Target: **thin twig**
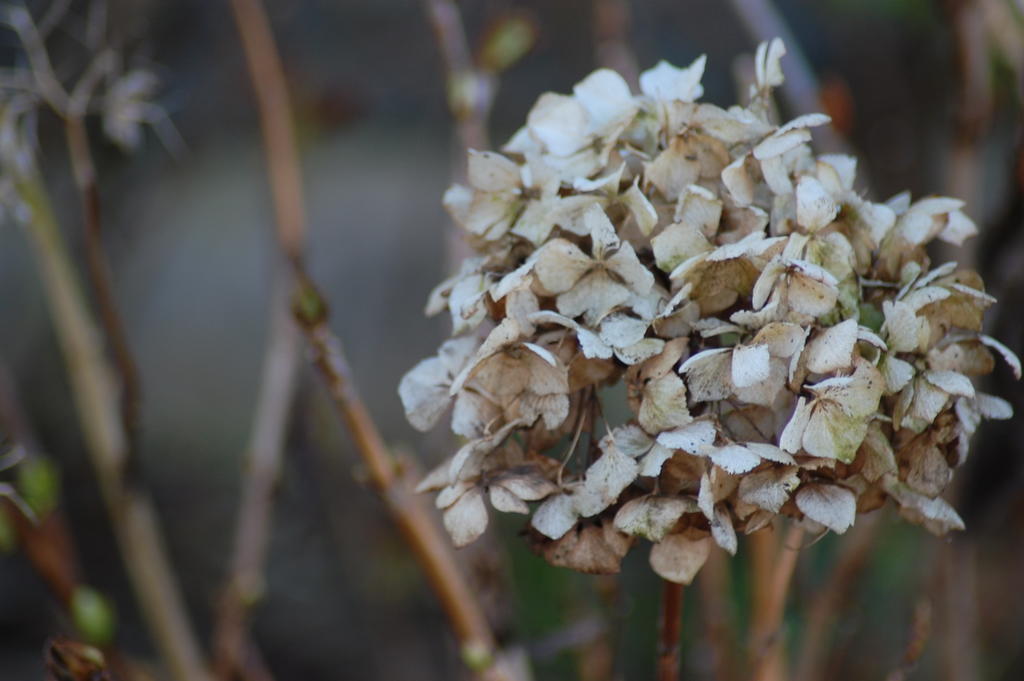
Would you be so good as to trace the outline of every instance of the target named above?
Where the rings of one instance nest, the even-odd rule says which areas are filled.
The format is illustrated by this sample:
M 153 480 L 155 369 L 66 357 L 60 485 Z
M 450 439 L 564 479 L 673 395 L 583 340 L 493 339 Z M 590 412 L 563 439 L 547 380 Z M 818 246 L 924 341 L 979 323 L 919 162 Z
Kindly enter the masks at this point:
M 295 266 L 300 269 L 304 242 L 305 220 L 299 158 L 293 130 L 293 119 L 285 75 L 263 5 L 259 0 L 231 0 L 231 5 L 242 42 L 249 71 L 251 84 L 255 92 L 268 165 L 269 185 L 273 200 L 278 241 L 285 256 Z
M 924 652 L 931 634 L 932 624 L 932 609 L 930 601 L 926 598 L 921 598 L 915 607 L 912 618 L 907 644 L 899 666 L 886 676 L 886 681 L 906 681 Z M 967 677 L 952 677 L 960 680 L 969 678 Z
M 269 327 L 259 394 L 248 446 L 231 563 L 220 601 L 214 632 L 214 671 L 219 678 L 228 679 L 238 670 L 244 669 L 243 659 L 249 612 L 263 592 L 263 569 L 268 545 L 274 492 L 278 480 L 285 441 L 288 413 L 294 395 L 296 370 L 298 365 L 299 336 L 291 317 L 289 301 L 293 283 L 290 270 L 286 270 L 281 264 L 276 268 L 271 299 Z
M 846 605 L 854 598 L 856 582 L 867 565 L 876 538 L 881 527 L 881 513 L 874 513 L 861 518 L 851 532 L 846 536 L 838 555 L 829 570 L 829 578 L 816 589 L 809 605 L 805 611 L 803 630 L 794 678 L 800 681 L 815 681 L 825 677 L 825 669 L 829 647 L 827 642 L 835 619 L 845 611 Z
M 486 149 L 488 145 L 487 123 L 496 88 L 495 77 L 476 66 L 469 48 L 459 8 L 453 0 L 424 0 L 429 20 L 444 62 L 449 107 L 455 120 L 460 143 L 458 149 L 460 168 L 464 162 L 465 149 Z
M 680 643 L 684 589 L 683 585 L 663 580 L 659 634 L 658 655 L 656 665 L 656 681 L 675 681 L 679 680 L 680 660 Z
M 295 309 L 300 328 L 313 354 L 313 362 L 325 385 L 341 420 L 345 423 L 365 464 L 371 483 L 385 504 L 439 600 L 460 643 L 464 658 L 474 669 L 488 668 L 488 678 L 510 678 L 493 666 L 495 639 L 478 600 L 458 567 L 451 545 L 422 499 L 411 491 L 407 481 L 400 477 L 393 460 L 353 382 L 340 343 L 327 326 L 326 304 L 304 270 L 301 248 L 301 181 L 283 72 L 265 10 L 259 0 L 231 0 L 259 107 L 274 200 L 276 204 L 278 242 L 293 267 L 298 284 Z
M 701 612 L 703 616 L 705 634 L 711 648 L 713 675 L 714 681 L 733 681 L 737 678 L 735 660 L 736 645 L 733 625 L 728 614 L 731 602 L 730 581 L 731 564 L 725 552 L 714 546 L 696 581 L 701 597 Z
M 788 592 L 799 554 L 800 544 L 803 533 L 803 529 L 794 524 L 790 527 L 783 540 L 777 547 L 771 565 L 770 579 L 766 581 L 769 588 L 768 593 L 762 595 L 760 601 L 762 609 L 754 623 L 754 672 L 751 678 L 755 681 L 782 681 L 785 677 L 781 641 L 782 636 L 781 627 Z
M 639 71 L 636 56 L 630 45 L 631 13 L 628 0 L 593 0 L 593 26 L 595 45 L 595 60 L 598 66 L 609 68 L 616 71 L 635 89 L 639 81 Z
M 201 652 L 189 624 L 176 579 L 171 568 L 152 503 L 147 495 L 128 477 L 126 439 L 118 411 L 115 385 L 112 372 L 104 355 L 97 327 L 90 315 L 64 242 L 52 212 L 46 191 L 38 176 L 23 176 L 18 179 L 18 191 L 31 216 L 27 231 L 37 259 L 56 331 L 67 365 L 71 387 L 86 444 L 93 461 L 99 484 L 124 561 L 143 615 L 156 645 L 177 681 L 200 681 L 207 678 Z
M 101 211 L 96 172 L 83 119 L 77 113 L 70 113 L 65 119 L 65 130 L 75 183 L 80 197 L 84 226 L 84 242 L 86 254 L 86 270 L 95 298 L 101 324 L 110 345 L 111 352 L 121 380 L 121 416 L 127 440 L 126 446 L 129 457 L 136 451 L 141 395 L 139 376 L 136 363 L 128 342 L 125 327 L 113 289 L 108 261 L 104 253 L 101 236 Z

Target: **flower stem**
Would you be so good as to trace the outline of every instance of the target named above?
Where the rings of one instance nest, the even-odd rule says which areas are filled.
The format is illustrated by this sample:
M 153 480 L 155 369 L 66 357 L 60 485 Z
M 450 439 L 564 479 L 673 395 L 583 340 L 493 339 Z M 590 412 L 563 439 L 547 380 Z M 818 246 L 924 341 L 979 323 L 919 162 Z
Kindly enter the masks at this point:
M 753 681 L 781 681 L 785 678 L 781 625 L 788 591 L 798 558 L 803 529 L 796 525 L 792 525 L 781 542 L 771 550 L 772 560 L 766 564 L 763 559 L 764 551 L 755 552 L 755 568 L 758 574 L 754 584 L 755 596 L 753 635 Z M 755 536 L 763 536 L 770 540 L 775 539 L 770 533 L 762 532 Z
M 339 342 L 327 326 L 327 305 L 306 272 L 302 256 L 303 206 L 300 172 L 283 69 L 267 16 L 260 0 L 231 0 L 260 114 L 276 216 L 278 245 L 292 268 L 297 283 L 293 309 L 301 331 L 313 355 L 313 363 L 324 382 L 338 414 L 349 431 L 368 471 L 369 479 L 384 503 L 435 593 L 460 644 L 465 663 L 487 679 L 512 679 L 494 663 L 495 639 L 479 601 L 460 570 L 449 542 L 428 507 L 399 473 L 394 460 L 352 380 L 349 366 Z
M 659 642 L 656 675 L 657 681 L 675 681 L 679 680 L 680 658 L 680 637 L 681 633 L 684 589 L 683 585 L 663 580 L 659 635 Z
M 191 629 L 175 576 L 171 568 L 152 503 L 148 496 L 129 475 L 126 439 L 118 408 L 117 392 L 112 372 L 104 355 L 98 330 L 89 312 L 64 242 L 51 209 L 49 198 L 40 178 L 34 175 L 18 177 L 17 189 L 31 216 L 27 230 L 39 267 L 57 336 L 67 363 L 70 382 L 84 437 L 119 546 L 141 610 L 157 647 L 177 681 L 201 681 L 208 678 L 199 646 Z
M 84 242 L 86 254 L 86 271 L 96 300 L 100 322 L 106 335 L 121 382 L 121 411 L 129 454 L 135 450 L 139 420 L 140 386 L 136 364 L 127 340 L 123 322 L 113 291 L 109 267 L 101 242 L 101 209 L 95 170 L 84 122 L 78 114 L 69 114 L 65 119 L 66 136 L 75 183 L 79 193 L 84 223 Z

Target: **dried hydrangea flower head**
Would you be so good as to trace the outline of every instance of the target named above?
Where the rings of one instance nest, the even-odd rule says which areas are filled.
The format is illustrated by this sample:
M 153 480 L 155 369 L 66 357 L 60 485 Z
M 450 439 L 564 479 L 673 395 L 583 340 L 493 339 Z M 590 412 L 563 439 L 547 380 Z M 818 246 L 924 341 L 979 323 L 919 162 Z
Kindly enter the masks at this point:
M 777 40 L 759 46 L 749 105 L 724 109 L 700 101 L 704 57 L 682 70 L 663 62 L 641 75 L 638 95 L 612 70 L 599 69 L 576 85 L 571 95 L 544 93 L 501 153 L 470 151 L 467 184 L 451 187 L 443 200 L 477 252 L 431 294 L 428 313 L 450 312 L 455 337 L 405 375 L 399 389 L 409 419 L 419 430 L 434 427 L 452 404 L 451 427 L 466 443 L 421 483 L 421 490 L 435 490 L 446 526 L 458 546 L 474 541 L 488 525 L 488 504 L 498 511 L 529 514 L 534 547 L 552 563 L 591 572 L 613 572 L 637 537 L 652 542 L 650 565 L 663 578 L 687 584 L 702 566 L 712 542 L 735 553 L 738 532 L 754 533 L 782 514 L 819 532 L 846 532 L 858 515 L 892 501 L 906 518 L 940 534 L 964 524 L 940 495 L 967 454 L 968 440 L 982 418 L 1010 418 L 1007 402 L 976 391 L 971 378 L 994 370 L 994 348 L 1020 377 L 1019 360 L 1004 346 L 982 333 L 982 312 L 993 303 L 977 274 L 950 263 L 933 268 L 924 249 L 934 238 L 957 244 L 977 231 L 957 199 L 931 197 L 912 203 L 905 194 L 880 204 L 855 191 L 855 158 L 811 152 L 811 130 L 830 119 L 814 113 L 777 126 L 769 117 L 771 90 L 782 83 L 783 44 Z

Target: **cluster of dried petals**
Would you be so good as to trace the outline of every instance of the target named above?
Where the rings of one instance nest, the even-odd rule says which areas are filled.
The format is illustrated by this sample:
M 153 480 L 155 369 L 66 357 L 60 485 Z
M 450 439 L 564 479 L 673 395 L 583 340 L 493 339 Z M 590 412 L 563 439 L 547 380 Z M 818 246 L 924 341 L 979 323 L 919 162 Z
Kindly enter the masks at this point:
M 572 95 L 544 94 L 502 153 L 470 151 L 467 186 L 453 186 L 444 201 L 477 253 L 431 295 L 428 312 L 449 311 L 456 336 L 407 374 L 398 389 L 410 420 L 419 429 L 431 429 L 453 403 L 451 427 L 466 443 L 424 479 L 421 490 L 436 490 L 446 526 L 459 546 L 475 540 L 488 526 L 487 502 L 499 511 L 529 514 L 533 546 L 552 563 L 591 572 L 613 572 L 637 537 L 652 542 L 650 565 L 663 578 L 687 584 L 699 570 L 713 542 L 735 553 L 738 533 L 756 532 L 782 514 L 816 531 L 845 532 L 862 513 L 892 501 L 905 517 L 939 534 L 964 524 L 940 495 L 967 454 L 968 440 L 982 418 L 1008 418 L 1012 411 L 1005 401 L 976 391 L 972 377 L 993 371 L 995 349 L 1019 376 L 1019 360 L 982 331 L 982 311 L 994 302 L 975 273 L 947 264 L 932 269 L 925 248 L 934 238 L 957 244 L 976 231 L 956 199 L 896 197 L 882 204 L 866 200 L 855 188 L 856 160 L 844 155 L 813 155 L 810 130 L 829 121 L 816 113 L 777 126 L 769 117 L 771 89 L 782 82 L 779 40 L 760 46 L 749 106 L 726 109 L 699 102 L 704 57 L 682 70 L 663 62 L 641 75 L 639 96 L 615 72 L 600 69 L 576 85 Z

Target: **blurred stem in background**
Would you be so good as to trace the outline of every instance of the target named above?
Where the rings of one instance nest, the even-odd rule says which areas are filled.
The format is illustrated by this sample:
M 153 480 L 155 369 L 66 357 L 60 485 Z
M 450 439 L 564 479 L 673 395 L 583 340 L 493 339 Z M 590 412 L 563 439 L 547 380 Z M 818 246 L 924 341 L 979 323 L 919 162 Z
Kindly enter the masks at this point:
M 783 681 L 789 678 L 786 668 L 783 621 L 788 592 L 800 551 L 804 529 L 793 523 L 780 541 L 773 531 L 762 530 L 751 536 L 753 604 L 751 638 L 752 680 L 757 681 Z
M 36 257 L 58 339 L 65 357 L 72 391 L 84 436 L 127 570 L 151 634 L 173 677 L 179 681 L 200 681 L 208 678 L 201 651 L 190 626 L 177 582 L 169 561 L 151 500 L 130 475 L 128 455 L 113 373 L 104 355 L 99 333 L 81 291 L 67 248 L 53 214 L 47 192 L 40 177 L 33 171 L 17 177 L 17 191 L 29 214 L 27 232 Z
M 452 547 L 425 501 L 415 494 L 397 466 L 352 380 L 351 372 L 339 342 L 327 326 L 327 305 L 305 270 L 302 237 L 304 228 L 302 185 L 285 77 L 267 16 L 260 0 L 231 0 L 257 101 L 276 213 L 277 238 L 280 249 L 291 266 L 297 283 L 294 301 L 295 318 L 313 354 L 313 364 L 324 381 L 341 421 L 346 425 L 363 460 L 372 483 L 412 551 L 448 617 L 466 665 L 484 680 L 511 681 L 515 678 L 496 657 L 496 641 L 477 598 L 468 585 L 456 561 Z
M 60 476 L 54 464 L 40 452 L 37 441 L 31 431 L 7 367 L 0 363 L 0 424 L 15 449 L 2 457 L 7 460 L 15 451 L 21 455 L 18 471 L 18 488 L 24 499 L 19 503 L 7 498 L 0 506 L 0 520 L 13 526 L 18 544 L 30 564 L 65 614 L 75 626 L 77 635 L 91 645 L 98 646 L 105 660 L 119 677 L 128 681 L 136 678 L 137 671 L 114 645 L 116 619 L 112 605 L 101 595 L 82 581 L 80 563 L 64 512 L 60 507 Z
M 245 659 L 247 646 L 250 650 L 249 658 L 254 657 L 255 649 L 247 644 L 249 612 L 262 597 L 265 588 L 263 574 L 270 534 L 274 494 L 280 474 L 289 412 L 294 397 L 298 364 L 299 335 L 291 316 L 289 301 L 294 282 L 290 270 L 281 262 L 275 263 L 269 309 L 269 326 L 257 404 L 248 443 L 243 473 L 241 499 L 237 517 L 232 557 L 217 611 L 213 637 L 215 675 L 222 679 L 232 678 L 236 674 L 246 679 L 271 678 L 267 670 L 261 672 Z

